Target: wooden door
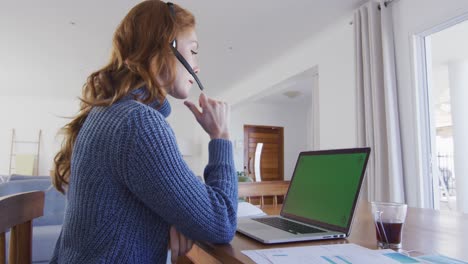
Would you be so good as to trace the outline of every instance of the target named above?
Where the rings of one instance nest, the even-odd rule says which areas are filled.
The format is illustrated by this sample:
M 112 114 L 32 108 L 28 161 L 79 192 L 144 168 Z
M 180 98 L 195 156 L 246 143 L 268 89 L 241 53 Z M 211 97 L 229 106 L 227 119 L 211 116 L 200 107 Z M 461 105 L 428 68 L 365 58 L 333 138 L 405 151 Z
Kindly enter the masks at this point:
M 244 125 L 244 169 L 249 177 L 251 177 L 255 182 L 254 160 L 257 143 L 263 143 L 263 146 L 260 164 L 261 181 L 271 181 L 278 180 L 282 181 L 284 178 L 284 148 L 283 127 L 262 126 L 248 125 Z

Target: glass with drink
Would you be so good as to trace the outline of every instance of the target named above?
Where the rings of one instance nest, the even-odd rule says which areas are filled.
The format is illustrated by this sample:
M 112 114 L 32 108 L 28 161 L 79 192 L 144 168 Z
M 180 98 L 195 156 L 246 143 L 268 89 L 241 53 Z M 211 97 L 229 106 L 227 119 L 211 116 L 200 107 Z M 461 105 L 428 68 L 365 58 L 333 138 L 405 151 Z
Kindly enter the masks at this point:
M 402 240 L 402 232 L 403 226 L 406 216 L 407 208 L 407 204 L 396 203 L 376 202 L 372 202 L 372 212 L 376 229 L 377 242 L 379 247 L 382 248 L 400 249 Z

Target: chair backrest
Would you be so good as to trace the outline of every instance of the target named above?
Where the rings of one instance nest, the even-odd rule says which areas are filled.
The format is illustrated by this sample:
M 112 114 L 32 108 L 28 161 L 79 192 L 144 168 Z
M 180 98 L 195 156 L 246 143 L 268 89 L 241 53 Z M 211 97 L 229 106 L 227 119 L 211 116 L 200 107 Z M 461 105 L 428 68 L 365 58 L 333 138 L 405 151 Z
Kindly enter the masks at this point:
M 42 191 L 48 189 L 52 184 L 50 179 L 45 179 L 37 180 L 39 179 L 34 179 L 32 180 L 16 180 L 3 183 L 0 184 L 0 197 L 14 194 L 18 193 L 34 191 Z
M 0 197 L 13 194 L 24 192 L 37 191 L 45 191 L 45 198 L 44 215 L 41 217 L 33 221 L 33 226 L 56 225 L 62 224 L 64 216 L 65 208 L 65 196 L 57 191 L 52 185 L 50 177 L 47 179 L 16 180 L 4 183 L 0 183 Z M 37 176 L 26 176 L 28 177 L 35 178 Z
M 4 264 L 6 256 L 5 244 L 5 234 L 8 229 L 11 228 L 10 237 L 9 259 L 8 264 L 27 263 L 32 263 L 32 220 L 43 215 L 44 203 L 44 199 L 45 195 L 43 191 L 32 191 L 0 197 L 0 226 L 0 264 Z
M 290 181 L 265 181 L 261 182 L 238 182 L 238 197 L 247 199 L 247 202 L 251 202 L 251 197 L 260 197 L 260 206 L 263 207 L 264 205 L 264 197 L 270 196 L 273 197 L 273 205 L 277 205 L 278 200 L 277 199 L 278 196 L 285 196 L 289 187 Z

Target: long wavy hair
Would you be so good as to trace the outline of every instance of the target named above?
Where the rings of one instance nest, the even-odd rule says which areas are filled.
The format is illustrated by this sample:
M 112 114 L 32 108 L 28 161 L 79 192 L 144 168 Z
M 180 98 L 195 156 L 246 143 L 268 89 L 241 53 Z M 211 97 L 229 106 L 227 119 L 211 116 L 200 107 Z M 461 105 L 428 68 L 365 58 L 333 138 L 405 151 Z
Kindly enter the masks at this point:
M 118 26 L 113 37 L 113 45 L 109 62 L 102 68 L 90 75 L 83 87 L 79 113 L 66 125 L 62 129 L 64 139 L 61 149 L 54 158 L 55 169 L 52 181 L 56 189 L 65 194 L 65 188 L 69 183 L 71 171 L 71 157 L 75 141 L 82 126 L 91 110 L 95 106 L 109 106 L 145 84 L 147 96 L 134 98 L 146 103 L 157 100 L 162 103 L 166 95 L 165 89 L 174 83 L 176 72 L 176 60 L 170 48 L 170 42 L 179 34 L 195 27 L 195 18 L 191 13 L 177 5 L 174 5 L 175 16 L 172 15 L 166 3 L 159 0 L 146 0 L 133 7 Z

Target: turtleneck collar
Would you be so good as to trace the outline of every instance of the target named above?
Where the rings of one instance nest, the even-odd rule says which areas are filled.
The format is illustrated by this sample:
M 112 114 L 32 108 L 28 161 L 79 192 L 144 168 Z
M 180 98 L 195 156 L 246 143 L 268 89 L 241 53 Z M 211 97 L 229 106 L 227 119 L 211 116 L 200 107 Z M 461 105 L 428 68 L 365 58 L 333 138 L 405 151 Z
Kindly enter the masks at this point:
M 149 106 L 155 109 L 159 112 L 166 118 L 170 115 L 171 111 L 171 107 L 169 102 L 167 98 L 166 97 L 161 105 L 158 100 L 155 100 L 147 104 Z M 134 96 L 136 96 L 140 99 L 143 99 L 146 93 L 146 88 L 147 87 L 143 86 L 131 92 L 132 96 L 128 96 L 133 99 L 133 97 Z

